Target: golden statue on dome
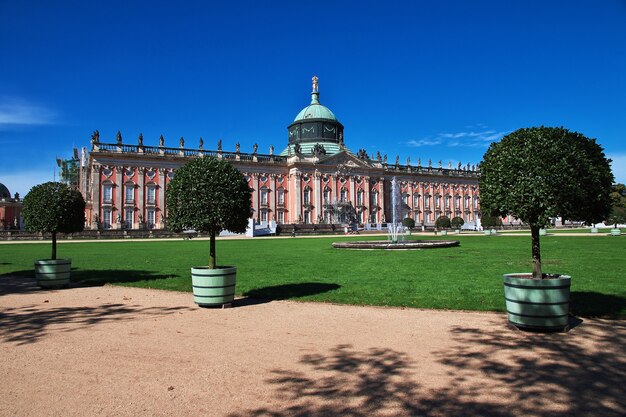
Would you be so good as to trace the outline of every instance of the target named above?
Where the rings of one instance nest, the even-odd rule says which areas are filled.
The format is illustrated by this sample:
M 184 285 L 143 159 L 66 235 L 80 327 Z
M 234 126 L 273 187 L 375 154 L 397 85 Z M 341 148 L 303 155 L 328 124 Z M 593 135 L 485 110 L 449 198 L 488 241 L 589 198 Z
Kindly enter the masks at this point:
M 312 92 L 317 93 L 318 91 L 318 78 L 317 76 L 313 76 L 312 79 Z

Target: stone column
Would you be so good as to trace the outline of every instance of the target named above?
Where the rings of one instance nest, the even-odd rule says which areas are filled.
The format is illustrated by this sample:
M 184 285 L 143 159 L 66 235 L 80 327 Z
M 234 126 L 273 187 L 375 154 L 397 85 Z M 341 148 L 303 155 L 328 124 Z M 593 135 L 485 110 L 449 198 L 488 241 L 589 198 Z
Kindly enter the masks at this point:
M 97 214 L 97 218 L 101 220 L 100 199 L 100 172 L 101 166 L 98 164 L 93 164 L 92 167 L 91 177 L 92 175 L 91 184 L 92 209 L 91 229 L 97 229 L 97 223 L 93 220 Z
M 353 175 L 351 175 L 350 178 L 349 185 L 350 183 L 350 188 L 349 197 L 353 207 L 356 207 L 356 200 L 355 179 Z
M 314 178 L 315 190 L 314 189 L 315 197 L 315 206 L 314 217 L 312 220 L 313 223 L 318 223 L 317 219 L 321 216 L 323 216 L 322 200 L 321 179 L 321 173 L 316 170 L 314 174 Z
M 162 229 L 165 227 L 164 216 L 166 215 L 165 194 L 165 178 L 167 174 L 167 170 L 164 168 L 159 168 L 157 172 L 158 178 L 158 187 L 159 185 L 158 191 L 159 195 L 158 200 L 158 208 L 160 211 L 160 219 L 158 220 L 159 228 Z M 157 222 L 157 219 L 154 220 Z
M 294 187 L 293 204 L 293 210 L 290 217 L 291 217 L 292 222 L 297 223 L 299 218 L 302 214 L 302 203 L 301 180 L 301 174 L 296 168 L 292 175 Z
M 277 220 L 276 213 L 276 204 L 275 206 L 276 200 L 276 175 L 271 173 L 269 177 L 270 179 L 270 189 L 268 192 L 269 208 L 271 215 L 267 220 Z
M 115 169 L 116 172 L 115 177 L 115 205 L 114 203 L 115 210 L 112 214 L 111 222 L 114 229 L 121 229 L 121 216 L 123 208 L 122 196 L 123 194 L 123 172 L 124 168 L 121 166 L 116 166 Z M 117 222 L 118 216 L 120 216 L 120 223 Z
M 140 229 L 140 221 L 139 216 L 141 216 L 141 220 L 145 222 L 147 220 L 145 217 L 146 213 L 144 211 L 144 199 L 145 177 L 145 167 L 138 167 L 137 172 L 137 177 L 138 189 L 136 206 L 137 208 L 137 221 L 133 223 L 135 229 Z
M 254 213 L 254 217 L 256 221 L 260 221 L 260 213 L 259 190 L 259 173 L 252 173 L 253 183 L 253 188 L 252 201 Z
M 364 199 L 363 204 L 366 208 L 364 212 L 365 219 L 364 219 L 366 223 L 369 223 L 372 210 L 370 199 L 370 189 L 371 185 L 370 182 L 370 178 L 368 175 L 367 177 L 363 177 L 364 197 L 363 196 Z
M 384 213 L 385 215 L 385 220 L 389 220 L 386 217 L 387 217 L 385 213 L 385 197 L 386 199 L 385 192 L 384 181 L 385 181 L 384 177 L 380 177 L 382 178 L 379 178 L 379 196 L 380 208 L 381 206 L 380 212 L 377 217 L 379 222 L 382 222 L 382 219 Z

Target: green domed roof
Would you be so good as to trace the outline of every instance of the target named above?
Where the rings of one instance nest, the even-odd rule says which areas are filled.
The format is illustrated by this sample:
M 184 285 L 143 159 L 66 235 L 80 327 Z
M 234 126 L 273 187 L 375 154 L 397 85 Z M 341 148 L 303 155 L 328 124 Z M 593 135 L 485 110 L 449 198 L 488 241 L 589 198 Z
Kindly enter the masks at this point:
M 324 106 L 320 104 L 319 99 L 319 92 L 312 92 L 312 100 L 310 105 L 301 110 L 295 118 L 294 122 L 307 119 L 326 119 L 330 120 L 337 121 L 337 119 L 331 110 Z
M 8 189 L 4 184 L 0 183 L 0 198 L 11 198 L 11 195 Z

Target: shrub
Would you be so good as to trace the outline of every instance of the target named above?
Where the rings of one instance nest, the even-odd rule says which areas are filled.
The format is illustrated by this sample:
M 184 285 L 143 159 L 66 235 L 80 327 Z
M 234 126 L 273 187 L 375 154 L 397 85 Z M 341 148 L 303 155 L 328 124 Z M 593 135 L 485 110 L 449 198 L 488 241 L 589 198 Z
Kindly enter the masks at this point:
M 610 163 L 599 144 L 579 133 L 562 128 L 542 127 L 520 129 L 506 136 L 499 142 L 491 144 L 480 164 L 480 187 L 481 205 L 484 211 L 496 216 L 512 215 L 530 226 L 532 238 L 533 278 L 542 278 L 539 233 L 539 229 L 547 226 L 553 216 L 590 223 L 597 223 L 607 218 L 611 205 L 610 193 L 613 180 Z
M 481 226 L 485 229 L 489 229 L 502 226 L 502 220 L 500 216 L 490 214 L 488 211 L 482 211 L 481 214 Z
M 463 218 L 456 216 L 451 219 L 451 227 L 456 229 L 460 229 L 463 225 L 465 222 Z
M 411 231 L 415 226 L 415 221 L 413 218 L 407 217 L 405 218 L 404 218 L 402 222 L 403 226 L 410 229 Z
M 83 231 L 85 222 L 85 202 L 80 192 L 73 190 L 65 184 L 58 182 L 47 182 L 33 187 L 25 197 L 23 203 L 23 213 L 26 230 L 32 232 L 51 233 L 52 237 L 51 260 L 57 259 L 57 233 L 73 233 Z
M 215 242 L 216 236 L 223 230 L 228 230 L 235 233 L 245 233 L 248 224 L 248 220 L 251 215 L 251 191 L 243 174 L 227 162 L 213 157 L 200 157 L 192 160 L 177 170 L 167 189 L 168 223 L 173 231 L 191 230 L 210 234 L 209 269 L 216 269 Z
M 451 223 L 450 218 L 444 215 L 436 219 L 435 225 L 437 229 L 444 229 L 444 230 L 451 227 Z

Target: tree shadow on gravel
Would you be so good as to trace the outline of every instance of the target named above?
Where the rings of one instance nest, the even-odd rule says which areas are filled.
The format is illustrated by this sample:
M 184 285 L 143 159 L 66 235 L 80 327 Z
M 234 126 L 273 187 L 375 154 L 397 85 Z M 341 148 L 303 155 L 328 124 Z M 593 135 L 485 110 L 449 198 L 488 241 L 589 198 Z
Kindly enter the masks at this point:
M 36 342 L 52 332 L 69 332 L 96 325 L 100 323 L 127 320 L 134 320 L 145 316 L 156 317 L 169 315 L 177 312 L 192 311 L 193 309 L 186 307 L 143 307 L 127 304 L 105 304 L 91 307 L 87 306 L 73 307 L 62 307 L 46 308 L 46 304 L 40 305 L 32 304 L 14 308 L 0 307 L 0 342 L 9 342 L 21 345 Z
M 231 417 L 246 416 L 327 416 L 331 417 L 346 416 L 358 417 L 373 416 L 476 416 L 493 417 L 516 416 L 546 417 L 595 416 L 617 417 L 626 415 L 626 398 L 624 388 L 626 377 L 626 324 L 621 322 L 587 323 L 568 333 L 554 334 L 535 334 L 510 330 L 503 325 L 493 330 L 455 326 L 450 329 L 454 342 L 450 348 L 432 353 L 432 357 L 420 356 L 421 361 L 436 361 L 450 379 L 445 388 L 435 389 L 428 386 L 428 376 L 418 374 L 418 358 L 411 358 L 405 353 L 383 348 L 360 352 L 347 345 L 336 346 L 328 355 L 304 355 L 299 362 L 307 368 L 305 372 L 277 369 L 267 383 L 275 386 L 275 407 L 259 408 L 231 414 Z M 581 340 L 592 341 L 592 346 L 583 347 Z

